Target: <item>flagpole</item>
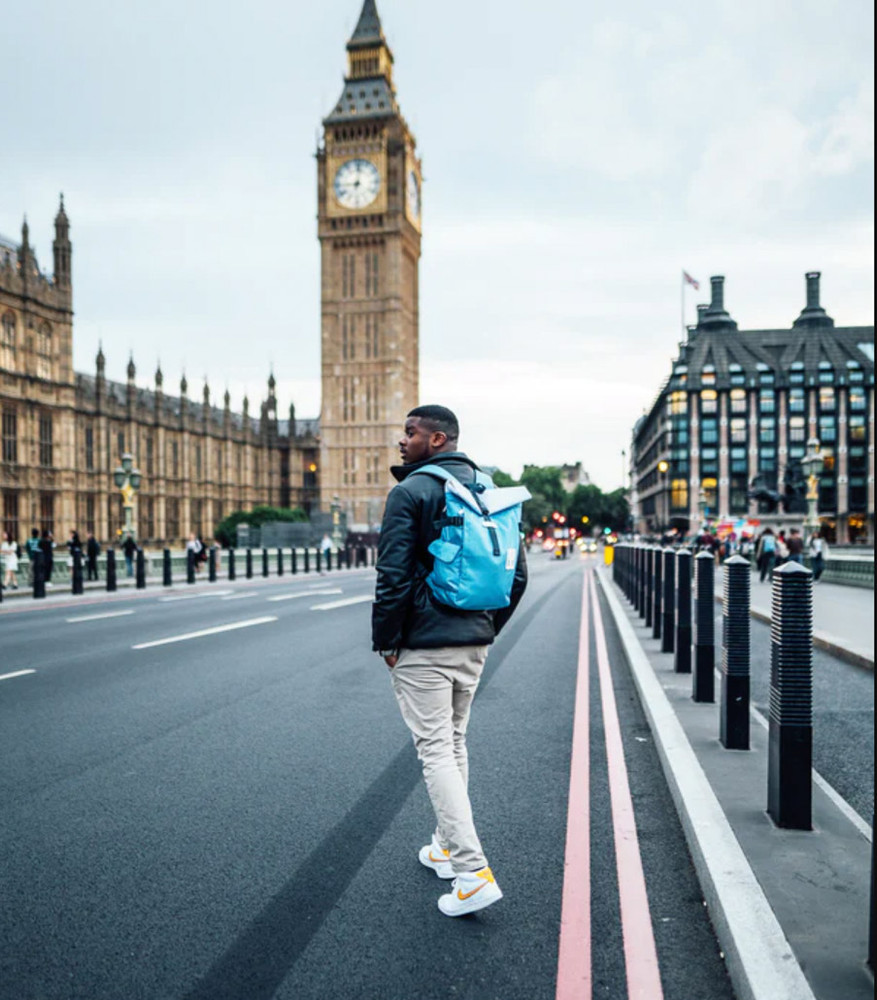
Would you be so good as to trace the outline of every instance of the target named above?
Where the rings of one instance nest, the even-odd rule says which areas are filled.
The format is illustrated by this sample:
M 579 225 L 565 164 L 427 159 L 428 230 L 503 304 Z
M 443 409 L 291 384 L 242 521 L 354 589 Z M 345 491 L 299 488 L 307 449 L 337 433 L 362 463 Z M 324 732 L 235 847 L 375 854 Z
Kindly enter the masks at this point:
M 682 338 L 683 344 L 686 340 L 685 313 L 685 273 L 683 269 L 681 273 L 681 289 L 680 293 L 681 303 L 681 318 Z

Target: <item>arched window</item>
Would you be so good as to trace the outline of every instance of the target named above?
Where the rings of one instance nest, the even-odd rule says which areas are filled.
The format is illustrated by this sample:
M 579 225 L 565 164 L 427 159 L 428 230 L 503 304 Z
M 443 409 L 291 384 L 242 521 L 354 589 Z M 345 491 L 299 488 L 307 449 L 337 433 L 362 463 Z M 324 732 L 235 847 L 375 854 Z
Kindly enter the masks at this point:
M 15 366 L 16 340 L 16 325 L 15 316 L 12 311 L 7 311 L 0 322 L 0 368 L 13 370 Z
M 40 325 L 37 335 L 37 369 L 36 373 L 38 377 L 47 379 L 51 378 L 52 372 L 52 333 L 51 326 L 45 322 Z

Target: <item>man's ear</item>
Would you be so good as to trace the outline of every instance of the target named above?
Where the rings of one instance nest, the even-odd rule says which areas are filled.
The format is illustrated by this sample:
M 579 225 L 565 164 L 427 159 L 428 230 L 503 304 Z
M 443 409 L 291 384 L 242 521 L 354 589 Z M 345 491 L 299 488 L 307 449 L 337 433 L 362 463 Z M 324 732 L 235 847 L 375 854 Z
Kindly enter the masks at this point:
M 434 448 L 441 448 L 448 440 L 447 434 L 441 431 L 434 431 L 431 436 L 431 443 Z

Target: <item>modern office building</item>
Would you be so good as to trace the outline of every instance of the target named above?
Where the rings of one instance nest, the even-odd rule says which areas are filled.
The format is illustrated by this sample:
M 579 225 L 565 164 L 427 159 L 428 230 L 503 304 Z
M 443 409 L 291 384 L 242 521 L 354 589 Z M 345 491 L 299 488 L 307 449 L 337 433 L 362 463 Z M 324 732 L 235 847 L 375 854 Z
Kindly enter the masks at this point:
M 801 465 L 809 440 L 817 439 L 824 464 L 819 483 L 818 512 L 828 536 L 844 543 L 874 539 L 874 327 L 838 327 L 820 303 L 820 273 L 806 274 L 806 305 L 788 329 L 740 330 L 724 305 L 724 277 L 712 277 L 712 303 L 698 307 L 698 323 L 690 329 L 652 406 L 633 428 L 630 470 L 634 530 L 646 533 L 697 530 L 705 520 L 738 523 L 741 518 L 786 525 L 802 524 L 804 478 Z

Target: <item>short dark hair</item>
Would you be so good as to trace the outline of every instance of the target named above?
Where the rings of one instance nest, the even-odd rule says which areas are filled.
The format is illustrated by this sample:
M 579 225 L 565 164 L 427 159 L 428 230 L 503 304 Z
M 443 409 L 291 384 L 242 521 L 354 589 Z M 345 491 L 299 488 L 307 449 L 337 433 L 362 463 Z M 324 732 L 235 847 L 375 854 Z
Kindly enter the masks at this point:
M 435 404 L 430 404 L 417 407 L 408 412 L 407 417 L 415 417 L 425 424 L 431 431 L 439 431 L 445 434 L 449 441 L 456 442 L 459 437 L 459 424 L 456 416 L 451 410 L 443 406 Z

